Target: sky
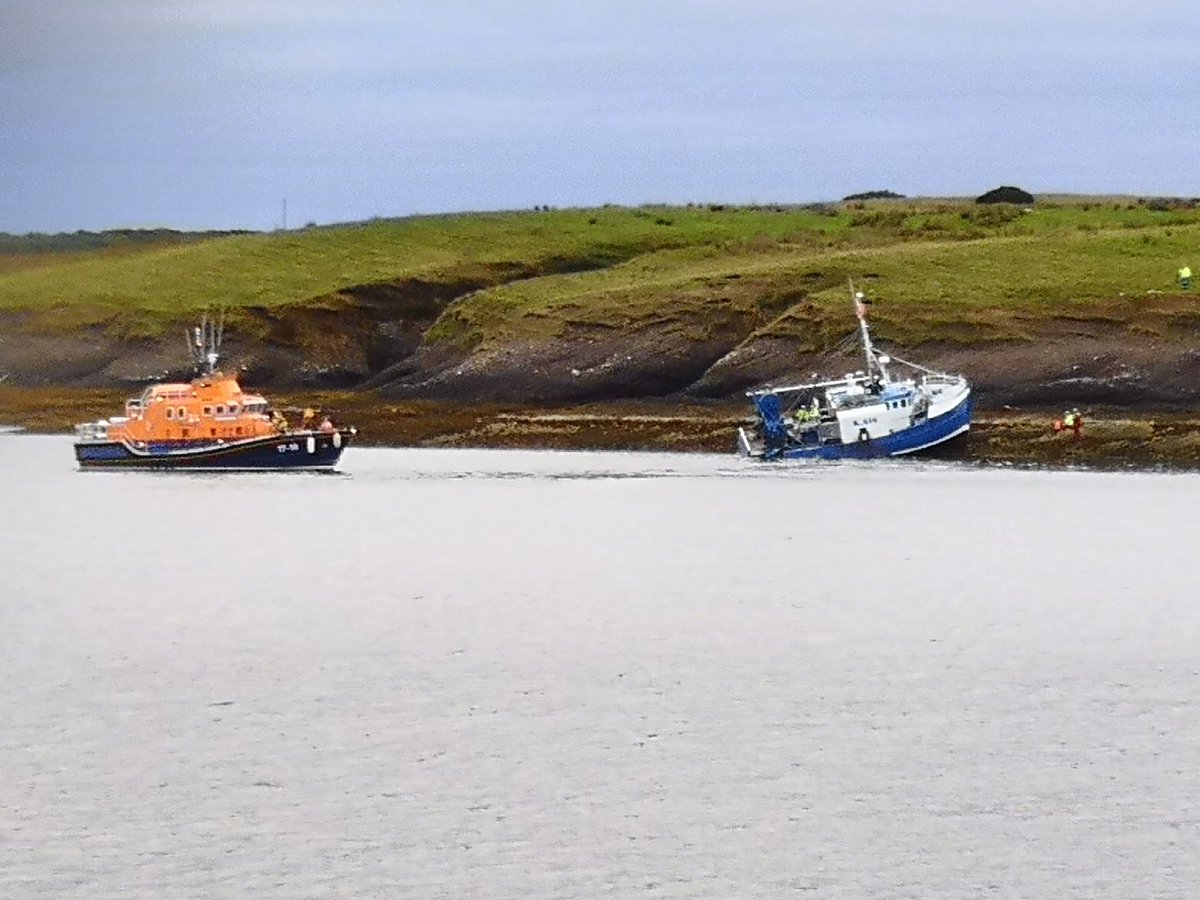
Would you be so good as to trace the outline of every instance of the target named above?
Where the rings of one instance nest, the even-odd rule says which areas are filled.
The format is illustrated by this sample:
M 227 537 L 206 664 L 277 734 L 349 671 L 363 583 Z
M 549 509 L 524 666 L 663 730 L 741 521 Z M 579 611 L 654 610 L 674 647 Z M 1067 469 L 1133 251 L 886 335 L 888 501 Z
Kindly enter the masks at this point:
M 717 0 L 0 0 L 0 231 L 15 233 L 150 227 L 257 230 L 439 212 L 661 203 L 810 203 L 886 188 L 909 196 L 973 196 L 1006 183 L 1034 192 L 1199 196 L 1200 3 L 1186 0 Z

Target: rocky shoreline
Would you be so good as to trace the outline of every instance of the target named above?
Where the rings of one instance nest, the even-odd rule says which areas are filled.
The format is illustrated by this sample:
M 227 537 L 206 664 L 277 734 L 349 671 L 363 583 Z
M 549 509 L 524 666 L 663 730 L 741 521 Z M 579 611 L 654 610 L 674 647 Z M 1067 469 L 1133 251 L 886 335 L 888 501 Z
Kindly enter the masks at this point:
M 389 400 L 373 392 L 323 392 L 275 395 L 276 404 L 295 419 L 302 405 L 316 405 L 342 423 L 358 427 L 361 447 L 469 447 L 579 450 L 734 453 L 736 428 L 750 421 L 745 403 L 633 401 L 562 406 Z M 1200 471 L 1200 411 L 1085 407 L 1083 434 L 1055 433 L 1052 426 L 1061 409 L 977 409 L 970 433 L 934 451 L 932 458 L 987 465 Z M 0 385 L 0 422 L 40 434 L 68 433 L 76 422 L 99 418 L 121 407 L 123 392 L 61 388 L 23 388 Z
M 839 353 L 797 353 L 796 341 L 768 335 L 748 338 L 715 330 L 706 338 L 671 328 L 561 333 L 536 343 L 469 348 L 410 340 L 402 360 L 368 353 L 373 325 L 357 331 L 336 320 L 306 319 L 302 312 L 275 323 L 280 333 L 252 339 L 239 333 L 223 347 L 225 365 L 240 372 L 243 385 L 266 393 L 280 408 L 318 406 L 360 429 L 362 445 L 631 450 L 733 453 L 737 426 L 750 420 L 745 388 L 807 380 L 815 373 L 839 374 L 862 365 L 853 348 Z M 1200 357 L 1190 333 L 1135 334 L 1118 322 L 1040 320 L 1031 339 L 924 345 L 901 352 L 937 370 L 965 373 L 971 381 L 977 411 L 971 433 L 936 452 L 943 457 L 986 464 L 1200 469 Z M 66 432 L 76 423 L 112 414 L 150 381 L 184 379 L 179 342 L 168 337 L 122 341 L 96 330 L 50 335 L 10 327 L 0 331 L 0 422 L 43 433 Z M 1081 440 L 1052 432 L 1051 423 L 1069 406 L 1083 409 L 1086 423 Z

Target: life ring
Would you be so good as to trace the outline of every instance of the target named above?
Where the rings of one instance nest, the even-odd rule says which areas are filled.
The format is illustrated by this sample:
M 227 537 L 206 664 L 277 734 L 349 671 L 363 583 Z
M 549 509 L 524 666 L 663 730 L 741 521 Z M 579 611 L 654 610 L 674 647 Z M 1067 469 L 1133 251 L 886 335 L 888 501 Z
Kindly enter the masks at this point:
M 870 435 L 867 429 L 865 427 L 860 429 L 858 435 L 858 442 L 862 443 L 866 442 L 870 440 Z

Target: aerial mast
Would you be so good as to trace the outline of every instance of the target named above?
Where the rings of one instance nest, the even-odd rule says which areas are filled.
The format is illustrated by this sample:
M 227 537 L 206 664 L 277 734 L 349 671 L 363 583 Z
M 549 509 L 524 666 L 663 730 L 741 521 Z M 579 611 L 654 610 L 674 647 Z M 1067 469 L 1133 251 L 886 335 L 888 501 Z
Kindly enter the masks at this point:
M 194 327 L 188 334 L 188 345 L 194 362 L 201 375 L 214 375 L 219 357 L 219 350 L 223 335 L 224 317 L 223 312 L 219 322 L 212 319 L 206 311 L 202 316 L 200 325 Z

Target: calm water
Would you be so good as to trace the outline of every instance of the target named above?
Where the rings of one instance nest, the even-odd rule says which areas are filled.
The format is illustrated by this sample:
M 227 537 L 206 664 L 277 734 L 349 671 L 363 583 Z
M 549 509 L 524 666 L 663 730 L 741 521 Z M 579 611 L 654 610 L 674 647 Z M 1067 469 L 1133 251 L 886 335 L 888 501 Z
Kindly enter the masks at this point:
M 0 639 L 0 897 L 207 897 L 212 896 L 481 898 L 706 897 L 1193 897 L 1200 877 L 1200 609 L 1196 558 L 1200 481 L 1196 476 L 985 471 L 922 463 L 761 468 L 725 457 L 350 449 L 341 476 L 77 473 L 68 439 L 0 435 L 2 594 Z

